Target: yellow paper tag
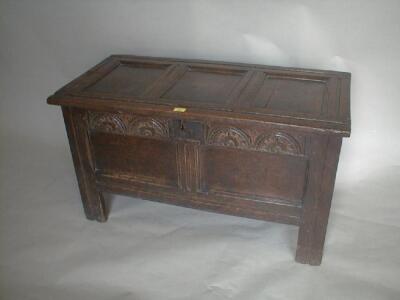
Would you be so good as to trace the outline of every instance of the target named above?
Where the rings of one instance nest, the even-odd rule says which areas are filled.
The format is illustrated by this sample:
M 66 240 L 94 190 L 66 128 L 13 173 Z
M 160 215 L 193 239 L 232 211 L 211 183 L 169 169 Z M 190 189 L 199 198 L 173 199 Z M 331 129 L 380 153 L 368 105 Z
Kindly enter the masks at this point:
M 185 112 L 186 110 L 186 108 L 180 107 L 175 107 L 173 110 L 173 112 Z

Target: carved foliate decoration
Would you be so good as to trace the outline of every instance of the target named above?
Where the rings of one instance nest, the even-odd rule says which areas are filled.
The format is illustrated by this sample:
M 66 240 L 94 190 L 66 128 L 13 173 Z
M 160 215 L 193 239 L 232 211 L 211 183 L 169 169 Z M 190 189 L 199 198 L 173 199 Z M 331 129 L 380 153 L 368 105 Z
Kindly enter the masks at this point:
M 292 154 L 297 155 L 301 153 L 300 147 L 298 143 L 294 138 L 289 135 L 285 133 L 279 132 L 275 132 L 260 136 L 256 141 L 255 146 L 257 150 L 265 151 L 273 153 L 286 154 Z
M 207 144 L 221 146 L 253 150 L 282 154 L 301 155 L 301 147 L 297 140 L 289 134 L 278 131 L 274 131 L 262 134 L 254 138 L 255 142 L 252 142 L 252 138 L 244 130 L 234 127 L 218 127 L 214 128 L 211 128 L 207 137 Z
M 100 113 L 91 113 L 89 118 L 89 122 L 91 130 L 96 131 L 100 131 L 110 133 L 115 133 L 122 134 L 126 132 L 126 127 L 124 123 L 119 116 L 115 115 L 116 114 Z
M 168 129 L 165 125 L 158 121 L 152 118 L 139 118 L 132 121 L 131 121 L 128 128 L 129 128 L 129 133 L 133 135 L 145 136 L 150 137 L 167 137 L 168 135 Z
M 253 140 L 244 130 L 234 127 L 221 127 L 209 128 L 206 144 L 236 148 L 263 151 L 272 153 L 298 155 L 301 155 L 301 147 L 297 140 L 289 134 L 279 131 L 274 131 L 262 134 Z M 95 112 L 90 112 L 88 117 L 90 130 L 109 133 L 149 137 L 169 137 L 168 127 L 165 121 L 149 117 L 140 116 L 125 114 L 119 114 Z
M 240 129 L 231 127 L 224 127 L 222 128 L 216 128 L 211 130 L 208 136 L 207 140 L 208 144 L 223 146 L 239 148 L 247 148 L 251 145 L 250 137 Z
M 103 113 L 95 112 L 89 112 L 89 124 L 90 130 L 109 133 L 130 135 L 152 137 L 168 137 L 168 126 L 165 125 L 163 121 L 148 117 L 144 117 L 132 115 L 124 114 Z

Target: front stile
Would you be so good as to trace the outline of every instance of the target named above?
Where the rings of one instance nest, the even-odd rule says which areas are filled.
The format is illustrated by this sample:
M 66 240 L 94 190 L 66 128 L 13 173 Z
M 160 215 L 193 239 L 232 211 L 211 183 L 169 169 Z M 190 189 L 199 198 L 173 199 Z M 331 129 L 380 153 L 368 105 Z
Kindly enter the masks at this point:
M 86 217 L 91 220 L 96 220 L 100 222 L 105 222 L 107 219 L 107 213 L 104 199 L 101 193 L 97 190 L 96 185 L 94 163 L 91 151 L 88 134 L 88 125 L 86 116 L 87 112 L 82 110 L 68 107 L 62 107 L 62 110 L 67 133 L 76 174 L 82 201 Z
M 309 171 L 307 189 L 303 201 L 303 205 L 297 245 L 296 258 L 297 262 L 320 266 L 322 258 L 326 232 L 334 186 L 336 171 L 338 163 L 342 139 L 341 137 L 331 136 L 315 136 L 310 137 L 310 143 L 308 148 L 309 164 Z

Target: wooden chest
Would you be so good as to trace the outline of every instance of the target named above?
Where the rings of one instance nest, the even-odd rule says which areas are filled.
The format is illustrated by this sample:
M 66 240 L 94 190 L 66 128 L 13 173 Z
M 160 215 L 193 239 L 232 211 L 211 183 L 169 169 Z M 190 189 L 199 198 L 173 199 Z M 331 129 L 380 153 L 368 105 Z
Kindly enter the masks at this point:
M 203 61 L 152 58 L 117 55 L 108 58 L 48 98 L 48 104 L 61 104 L 84 208 L 88 219 L 106 221 L 108 213 L 101 192 L 119 193 L 189 207 L 250 218 L 291 224 L 300 226 L 296 256 L 297 262 L 320 265 L 342 138 L 350 135 L 350 73 Z

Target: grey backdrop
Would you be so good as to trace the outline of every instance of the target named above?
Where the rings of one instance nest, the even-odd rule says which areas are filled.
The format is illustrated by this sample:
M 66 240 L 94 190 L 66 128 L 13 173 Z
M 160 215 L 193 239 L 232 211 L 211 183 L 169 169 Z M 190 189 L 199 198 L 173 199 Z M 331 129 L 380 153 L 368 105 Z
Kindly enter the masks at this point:
M 0 299 L 11 299 L 185 299 L 400 299 L 400 293 L 400 201 L 400 153 L 399 124 L 400 92 L 399 80 L 400 60 L 400 1 L 335 0 L 231 1 L 126 1 L 62 0 L 10 1 L 0 0 L 0 206 Z M 293 263 L 297 230 L 293 227 L 212 214 L 116 196 L 110 220 L 105 224 L 85 221 L 81 207 L 60 109 L 45 103 L 46 97 L 63 85 L 110 54 L 129 54 L 217 60 L 348 71 L 352 73 L 351 109 L 352 115 L 352 136 L 343 143 L 323 265 L 319 269 Z

